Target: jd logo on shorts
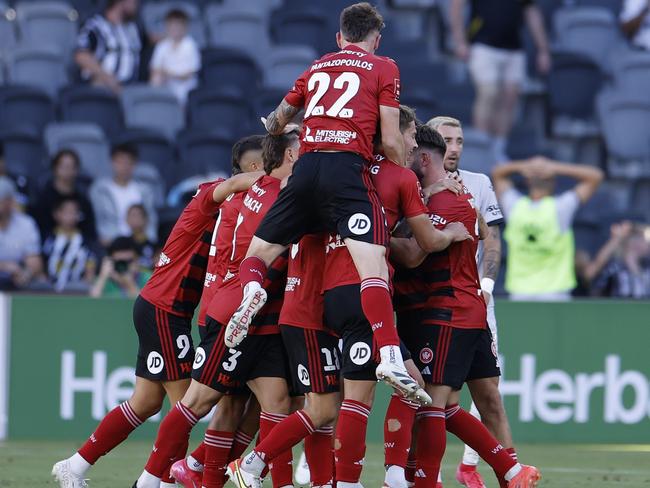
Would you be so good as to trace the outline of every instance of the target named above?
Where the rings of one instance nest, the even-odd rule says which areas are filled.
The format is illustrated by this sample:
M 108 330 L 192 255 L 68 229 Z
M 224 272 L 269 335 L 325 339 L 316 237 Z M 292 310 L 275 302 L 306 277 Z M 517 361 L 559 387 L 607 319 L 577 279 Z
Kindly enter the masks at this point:
M 351 347 L 350 352 L 350 358 L 354 364 L 359 365 L 363 365 L 367 363 L 370 359 L 371 355 L 371 349 L 366 343 L 362 342 L 357 342 Z
M 348 221 L 348 226 L 350 231 L 355 235 L 362 235 L 367 233 L 370 231 L 371 223 L 369 218 L 365 214 L 361 213 L 356 213 L 351 216 Z
M 310 377 L 307 369 L 301 364 L 299 364 L 297 369 L 298 377 L 299 381 L 304 385 L 306 386 L 310 386 Z
M 164 361 L 162 356 L 156 351 L 149 352 L 147 359 L 147 368 L 151 374 L 159 374 L 163 369 L 164 365 Z
M 203 364 L 205 362 L 206 356 L 205 350 L 201 347 L 198 347 L 195 352 L 195 356 L 193 365 L 193 369 L 199 369 Z

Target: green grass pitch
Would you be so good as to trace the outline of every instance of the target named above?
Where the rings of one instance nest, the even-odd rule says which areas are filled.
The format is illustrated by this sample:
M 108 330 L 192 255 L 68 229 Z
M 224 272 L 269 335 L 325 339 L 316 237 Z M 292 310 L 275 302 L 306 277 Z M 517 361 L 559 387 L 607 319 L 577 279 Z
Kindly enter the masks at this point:
M 547 488 L 641 488 L 650 486 L 650 445 L 520 445 L 518 452 L 522 461 L 536 464 L 542 471 L 543 479 L 540 487 Z M 71 454 L 78 445 L 72 442 L 14 442 L 0 443 L 0 487 L 38 488 L 55 486 L 50 476 L 51 467 L 54 462 Z M 141 471 L 151 447 L 151 442 L 128 441 L 98 463 L 89 473 L 90 488 L 130 488 Z M 368 447 L 362 482 L 366 488 L 379 488 L 383 479 L 382 447 L 376 443 Z M 443 467 L 443 477 L 447 488 L 459 486 L 454 479 L 454 469 L 461 453 L 461 446 L 455 441 L 450 441 Z M 498 487 L 490 469 L 482 465 L 482 472 L 489 488 Z

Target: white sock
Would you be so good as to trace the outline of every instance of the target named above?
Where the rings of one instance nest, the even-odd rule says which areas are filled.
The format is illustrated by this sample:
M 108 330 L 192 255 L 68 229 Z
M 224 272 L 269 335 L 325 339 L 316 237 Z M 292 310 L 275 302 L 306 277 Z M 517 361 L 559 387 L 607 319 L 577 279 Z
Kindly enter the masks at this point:
M 399 346 L 390 345 L 388 346 L 384 346 L 380 348 L 380 355 L 382 363 L 389 363 L 404 367 L 402 354 Z
M 78 452 L 71 456 L 68 460 L 70 464 L 70 468 L 73 473 L 81 477 L 83 477 L 88 469 L 92 466 L 88 463 Z
M 400 466 L 394 465 L 390 465 L 386 471 L 385 480 L 385 485 L 391 488 L 409 488 L 405 477 L 404 468 Z
M 437 482 L 440 483 L 442 483 L 442 476 L 441 471 L 439 471 L 438 476 Z
M 504 476 L 504 479 L 509 482 L 513 478 L 520 472 L 522 468 L 521 464 L 518 463 L 510 469 Z
M 241 464 L 241 468 L 245 471 L 254 475 L 260 477 L 263 471 L 266 466 L 266 464 L 260 455 L 256 451 L 252 451 L 249 455 L 244 458 Z
M 144 470 L 138 479 L 136 484 L 137 488 L 159 488 L 161 482 L 160 478 L 156 477 Z
M 176 483 L 170 483 L 162 482 L 161 480 L 160 484 L 160 488 L 176 488 Z
M 355 483 L 338 481 L 337 484 L 337 488 L 363 488 L 363 487 L 360 482 Z
M 189 468 L 193 471 L 199 472 L 203 472 L 204 468 L 203 464 L 196 460 L 193 456 L 189 455 L 186 460 L 186 462 Z

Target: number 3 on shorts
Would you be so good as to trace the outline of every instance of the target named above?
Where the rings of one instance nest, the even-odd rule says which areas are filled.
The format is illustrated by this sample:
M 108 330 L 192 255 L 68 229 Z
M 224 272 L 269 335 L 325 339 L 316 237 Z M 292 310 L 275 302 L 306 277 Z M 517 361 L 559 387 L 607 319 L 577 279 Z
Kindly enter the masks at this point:
M 237 364 L 237 360 L 239 356 L 241 356 L 242 352 L 235 349 L 230 348 L 229 350 L 230 356 L 227 360 L 222 363 L 222 366 L 225 371 L 232 372 L 236 368 Z

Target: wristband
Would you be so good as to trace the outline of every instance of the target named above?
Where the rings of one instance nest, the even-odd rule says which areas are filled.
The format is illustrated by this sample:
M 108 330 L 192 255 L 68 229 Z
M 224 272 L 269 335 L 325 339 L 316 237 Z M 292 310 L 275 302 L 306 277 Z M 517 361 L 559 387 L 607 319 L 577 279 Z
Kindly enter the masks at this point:
M 494 289 L 495 283 L 496 282 L 492 279 L 487 277 L 483 277 L 485 278 L 482 278 L 480 283 L 481 287 L 482 290 L 490 294 L 492 294 Z

